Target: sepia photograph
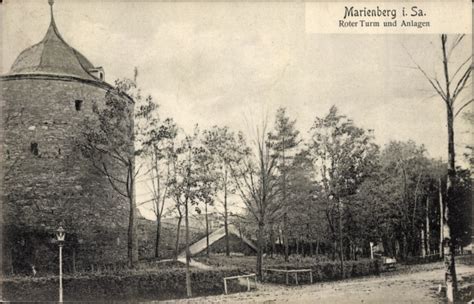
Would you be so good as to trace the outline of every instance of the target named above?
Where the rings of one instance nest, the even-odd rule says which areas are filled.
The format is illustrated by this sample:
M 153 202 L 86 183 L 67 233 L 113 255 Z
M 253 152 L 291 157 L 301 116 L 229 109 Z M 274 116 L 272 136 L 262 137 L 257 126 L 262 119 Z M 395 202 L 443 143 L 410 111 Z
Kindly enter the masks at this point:
M 0 0 L 0 302 L 182 303 L 474 303 L 474 242 L 472 181 L 474 177 L 474 136 L 472 2 L 468 0 L 440 1 L 296 1 Z

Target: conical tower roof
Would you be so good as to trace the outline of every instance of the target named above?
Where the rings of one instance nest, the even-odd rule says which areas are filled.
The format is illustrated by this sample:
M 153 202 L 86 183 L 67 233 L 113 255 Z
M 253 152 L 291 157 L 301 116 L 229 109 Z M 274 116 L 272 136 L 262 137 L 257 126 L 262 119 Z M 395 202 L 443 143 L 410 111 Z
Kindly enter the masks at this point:
M 87 71 L 94 68 L 91 62 L 79 52 L 67 44 L 60 34 L 54 20 L 53 11 L 53 1 L 50 0 L 51 12 L 51 22 L 44 38 L 38 43 L 22 51 L 13 64 L 9 73 L 10 75 L 17 74 L 49 74 L 65 76 L 72 76 L 90 80 L 98 80 Z

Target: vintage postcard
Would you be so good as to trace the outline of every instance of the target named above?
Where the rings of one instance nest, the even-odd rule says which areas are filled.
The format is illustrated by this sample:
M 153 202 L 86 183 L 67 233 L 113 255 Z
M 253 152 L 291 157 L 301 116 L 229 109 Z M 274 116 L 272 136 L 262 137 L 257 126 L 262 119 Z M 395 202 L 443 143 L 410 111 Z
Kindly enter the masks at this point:
M 199 303 L 473 303 L 474 280 L 472 184 L 473 157 L 472 2 L 465 0 L 441 1 L 305 1 L 0 0 L 0 127 L 1 301 Z

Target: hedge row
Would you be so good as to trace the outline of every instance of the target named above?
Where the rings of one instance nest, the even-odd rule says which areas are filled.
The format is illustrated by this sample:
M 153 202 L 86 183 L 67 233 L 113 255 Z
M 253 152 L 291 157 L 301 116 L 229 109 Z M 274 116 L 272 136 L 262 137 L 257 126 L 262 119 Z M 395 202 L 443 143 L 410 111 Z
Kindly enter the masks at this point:
M 344 276 L 341 275 L 341 266 L 340 262 L 334 261 L 321 262 L 316 264 L 304 264 L 300 263 L 296 265 L 284 265 L 284 267 L 268 267 L 268 268 L 289 270 L 294 269 L 312 269 L 313 282 L 329 281 L 371 275 L 378 275 L 381 270 L 381 260 L 375 260 L 363 259 L 365 260 L 351 261 L 344 261 Z M 268 271 L 270 272 L 266 272 L 265 279 L 268 281 L 278 283 L 285 283 L 286 279 L 285 273 Z M 309 273 L 298 273 L 298 282 L 310 282 Z M 289 274 L 290 282 L 294 282 L 294 274 Z
M 186 296 L 185 279 L 185 269 L 178 269 L 167 269 L 145 273 L 133 273 L 117 275 L 108 274 L 104 275 L 95 274 L 87 276 L 67 277 L 63 278 L 64 294 L 64 301 L 97 301 L 158 300 L 181 298 Z M 3 293 L 3 300 L 16 301 L 57 301 L 58 277 L 43 277 L 37 278 L 25 277 L 6 278 L 2 281 Z M 233 268 L 222 268 L 209 270 L 192 270 L 191 274 L 193 295 L 199 296 L 223 293 L 223 277 L 243 274 L 240 270 Z M 237 284 L 230 287 L 234 291 L 243 291 L 244 287 Z
M 442 258 L 437 254 L 433 254 L 435 255 L 428 255 L 424 257 L 420 256 L 411 257 L 407 257 L 404 263 L 409 265 L 416 264 L 421 264 L 437 262 L 442 260 Z
M 461 264 L 470 265 L 474 265 L 474 254 L 470 254 L 468 255 L 456 256 L 456 262 L 460 263 Z
M 312 269 L 313 278 L 313 282 L 337 280 L 342 278 L 341 276 L 340 261 L 331 261 L 317 257 L 306 258 L 290 256 L 289 262 L 285 262 L 283 257 L 265 258 L 263 264 L 263 269 L 281 269 L 285 270 L 298 269 Z M 382 270 L 382 260 L 361 259 L 356 261 L 344 261 L 344 278 L 348 278 L 371 275 L 378 275 Z M 230 265 L 243 271 L 244 272 L 255 273 L 255 257 L 246 256 L 244 257 L 229 257 L 213 255 L 208 258 L 204 257 L 197 259 L 202 262 L 217 267 L 225 265 Z M 284 283 L 286 280 L 285 274 L 280 272 L 269 272 L 265 279 L 276 283 Z M 298 274 L 298 281 L 305 282 L 309 282 L 309 274 Z M 290 282 L 292 282 L 294 275 L 290 275 Z

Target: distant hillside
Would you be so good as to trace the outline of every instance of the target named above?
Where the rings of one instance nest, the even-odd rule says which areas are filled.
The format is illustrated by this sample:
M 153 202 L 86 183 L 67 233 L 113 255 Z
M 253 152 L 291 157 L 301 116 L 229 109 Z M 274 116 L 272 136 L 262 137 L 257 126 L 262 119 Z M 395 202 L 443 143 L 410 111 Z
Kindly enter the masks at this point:
M 156 229 L 157 225 L 155 221 L 148 220 L 143 217 L 139 216 L 137 223 L 137 229 L 139 252 L 140 259 L 154 258 L 156 237 Z M 164 219 L 162 222 L 159 254 L 161 259 L 173 258 L 176 240 L 177 230 L 177 219 Z M 191 225 L 190 226 L 190 245 L 206 236 L 205 229 Z M 181 224 L 179 246 L 178 254 L 185 249 L 185 229 L 184 218 Z

